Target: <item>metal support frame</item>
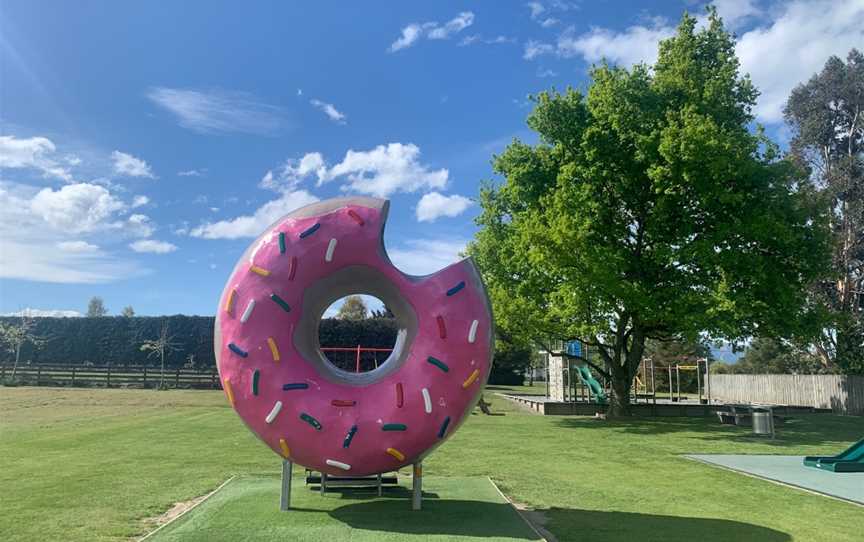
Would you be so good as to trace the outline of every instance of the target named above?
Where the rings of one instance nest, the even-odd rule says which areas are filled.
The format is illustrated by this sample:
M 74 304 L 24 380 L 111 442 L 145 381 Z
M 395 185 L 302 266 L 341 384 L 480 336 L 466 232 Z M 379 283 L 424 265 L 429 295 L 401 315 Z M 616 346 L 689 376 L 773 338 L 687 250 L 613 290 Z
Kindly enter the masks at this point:
M 286 511 L 290 509 L 291 491 L 291 485 L 293 470 L 293 463 L 289 460 L 285 459 L 282 463 L 282 472 L 280 506 L 280 511 Z
M 422 462 L 418 462 L 413 465 L 412 486 L 412 510 L 416 511 L 421 510 L 422 504 Z

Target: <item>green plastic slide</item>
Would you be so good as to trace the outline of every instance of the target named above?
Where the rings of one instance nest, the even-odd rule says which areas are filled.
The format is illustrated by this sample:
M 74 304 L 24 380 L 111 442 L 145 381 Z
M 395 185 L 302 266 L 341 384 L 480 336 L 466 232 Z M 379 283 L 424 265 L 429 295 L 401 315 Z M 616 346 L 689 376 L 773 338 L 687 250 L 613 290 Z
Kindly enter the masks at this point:
M 607 397 L 600 383 L 595 379 L 587 365 L 585 365 L 578 367 L 578 375 L 581 382 L 588 387 L 594 399 L 599 403 L 607 403 Z
M 840 454 L 833 456 L 808 456 L 804 458 L 804 465 L 833 472 L 864 472 L 864 439 L 861 439 Z

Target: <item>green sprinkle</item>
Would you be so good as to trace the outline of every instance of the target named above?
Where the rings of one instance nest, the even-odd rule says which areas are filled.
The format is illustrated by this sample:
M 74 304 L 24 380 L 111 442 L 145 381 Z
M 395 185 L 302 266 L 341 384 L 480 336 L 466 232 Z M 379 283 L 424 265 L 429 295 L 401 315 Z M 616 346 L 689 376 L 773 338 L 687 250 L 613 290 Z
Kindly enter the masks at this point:
M 259 379 L 260 375 L 259 370 L 256 369 L 253 374 L 252 385 L 252 392 L 254 396 L 258 396 L 259 383 Z
M 290 312 L 291 309 L 287 302 L 284 301 L 281 297 L 274 293 L 269 297 L 274 301 L 274 302 L 278 304 L 281 308 L 287 312 Z
M 404 431 L 408 428 L 405 424 L 397 423 L 389 423 L 383 425 L 382 428 L 383 431 Z
M 430 356 L 426 359 L 430 364 L 434 365 L 446 373 L 447 372 L 449 371 L 449 367 L 443 362 L 434 357 Z
M 321 431 L 322 426 L 318 420 L 308 414 L 304 412 L 300 414 L 300 419 L 304 421 L 309 424 L 317 430 Z
M 285 233 L 280 231 L 279 236 L 279 245 L 280 253 L 284 254 L 286 251 Z

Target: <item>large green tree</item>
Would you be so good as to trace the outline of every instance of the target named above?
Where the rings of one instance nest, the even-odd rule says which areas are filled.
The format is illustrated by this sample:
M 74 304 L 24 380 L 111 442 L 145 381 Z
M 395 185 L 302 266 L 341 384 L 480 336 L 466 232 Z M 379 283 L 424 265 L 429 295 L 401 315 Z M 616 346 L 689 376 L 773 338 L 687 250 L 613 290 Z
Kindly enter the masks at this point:
M 701 333 L 733 339 L 751 335 L 757 330 L 785 335 L 805 332 L 803 288 L 821 274 L 827 255 L 824 213 L 790 163 L 779 160 L 777 148 L 758 129 L 751 130 L 757 91 L 746 76 L 740 76 L 733 39 L 712 10 L 706 27 L 698 30 L 694 17 L 684 15 L 674 36 L 661 42 L 655 66 L 638 65 L 629 70 L 604 64 L 593 68 L 587 94 L 569 88 L 565 93 L 545 92 L 538 95 L 527 125 L 539 134 L 540 142 L 534 146 L 515 140 L 492 163 L 505 182 L 481 189 L 480 230 L 469 248 L 487 281 L 498 325 L 509 334 L 538 342 L 549 350 L 559 340 L 580 339 L 599 353 L 591 363 L 613 386 L 612 415 L 629 414 L 629 389 L 649 339 L 694 339 Z
M 826 368 L 838 368 L 844 372 L 864 374 L 864 55 L 854 48 L 848 55 L 845 63 L 838 57 L 830 57 L 822 71 L 793 90 L 783 113 L 794 133 L 790 147 L 790 157 L 807 170 L 814 190 L 824 197 L 828 204 L 832 242 L 832 275 L 812 286 L 811 298 L 817 305 L 827 310 L 833 317 L 814 343 L 815 350 Z

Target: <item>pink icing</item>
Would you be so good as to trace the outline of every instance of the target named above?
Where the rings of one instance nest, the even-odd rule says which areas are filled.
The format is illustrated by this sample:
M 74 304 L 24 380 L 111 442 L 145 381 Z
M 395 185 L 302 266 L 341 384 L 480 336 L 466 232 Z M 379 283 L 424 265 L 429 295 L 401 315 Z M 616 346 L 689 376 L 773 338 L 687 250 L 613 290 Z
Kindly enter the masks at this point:
M 259 239 L 257 250 L 250 251 L 252 262 L 241 260 L 227 283 L 217 317 L 217 361 L 220 378 L 229 380 L 235 409 L 247 426 L 276 453 L 282 455 L 281 438 L 290 449 L 290 459 L 303 466 L 330 474 L 364 475 L 392 471 L 421 459 L 453 433 L 475 405 L 491 368 L 492 323 L 486 295 L 469 258 L 423 278 L 404 275 L 387 260 L 379 242 L 385 219 L 379 209 L 351 204 L 321 215 L 307 218 L 284 218 Z M 294 327 L 303 313 L 303 289 L 349 265 L 366 265 L 383 273 L 398 289 L 417 314 L 418 331 L 403 365 L 372 384 L 360 386 L 335 381 L 301 356 L 294 344 Z M 239 321 L 251 298 L 257 302 L 246 324 Z M 279 348 L 281 361 L 274 361 L 267 340 L 271 336 Z M 392 423 L 407 425 L 405 432 L 382 431 L 382 425 Z M 265 420 L 277 401 L 282 401 L 282 409 L 269 425 Z M 308 389 L 283 391 L 283 383 L 307 383 Z M 269 297 L 274 292 L 292 307 L 288 313 Z M 300 418 L 303 412 L 321 422 L 320 431 Z M 331 262 L 324 261 L 329 242 L 335 238 L 337 242 Z M 446 373 L 426 360 L 431 355 L 450 367 Z M 352 426 L 358 427 L 348 449 L 343 447 L 344 439 Z M 429 390 L 432 412 L 427 414 L 421 389 Z M 259 370 L 258 396 L 252 394 L 253 371 Z M 229 342 L 249 353 L 245 359 L 228 349 Z M 328 459 L 352 466 L 349 471 L 326 464 Z M 226 312 L 225 303 L 231 290 L 235 290 L 232 310 Z M 475 341 L 468 341 L 472 321 L 478 320 Z M 397 383 L 402 385 L 404 399 L 401 407 L 397 406 Z M 271 273 L 266 277 L 249 271 L 252 264 Z M 279 232 L 285 232 L 286 252 L 279 251 Z M 480 374 L 467 388 L 462 386 L 476 368 Z M 446 292 L 464 280 L 465 287 L 449 297 Z M 354 406 L 333 406 L 333 400 L 356 401 Z M 402 462 L 386 452 L 391 447 L 405 456 Z M 320 228 L 303 239 L 299 235 L 317 223 Z M 443 439 L 438 436 L 446 417 L 451 418 Z M 437 316 L 443 319 L 447 336 L 442 339 Z M 363 225 L 348 213 L 349 209 L 362 218 Z M 292 278 L 291 261 L 297 259 Z

